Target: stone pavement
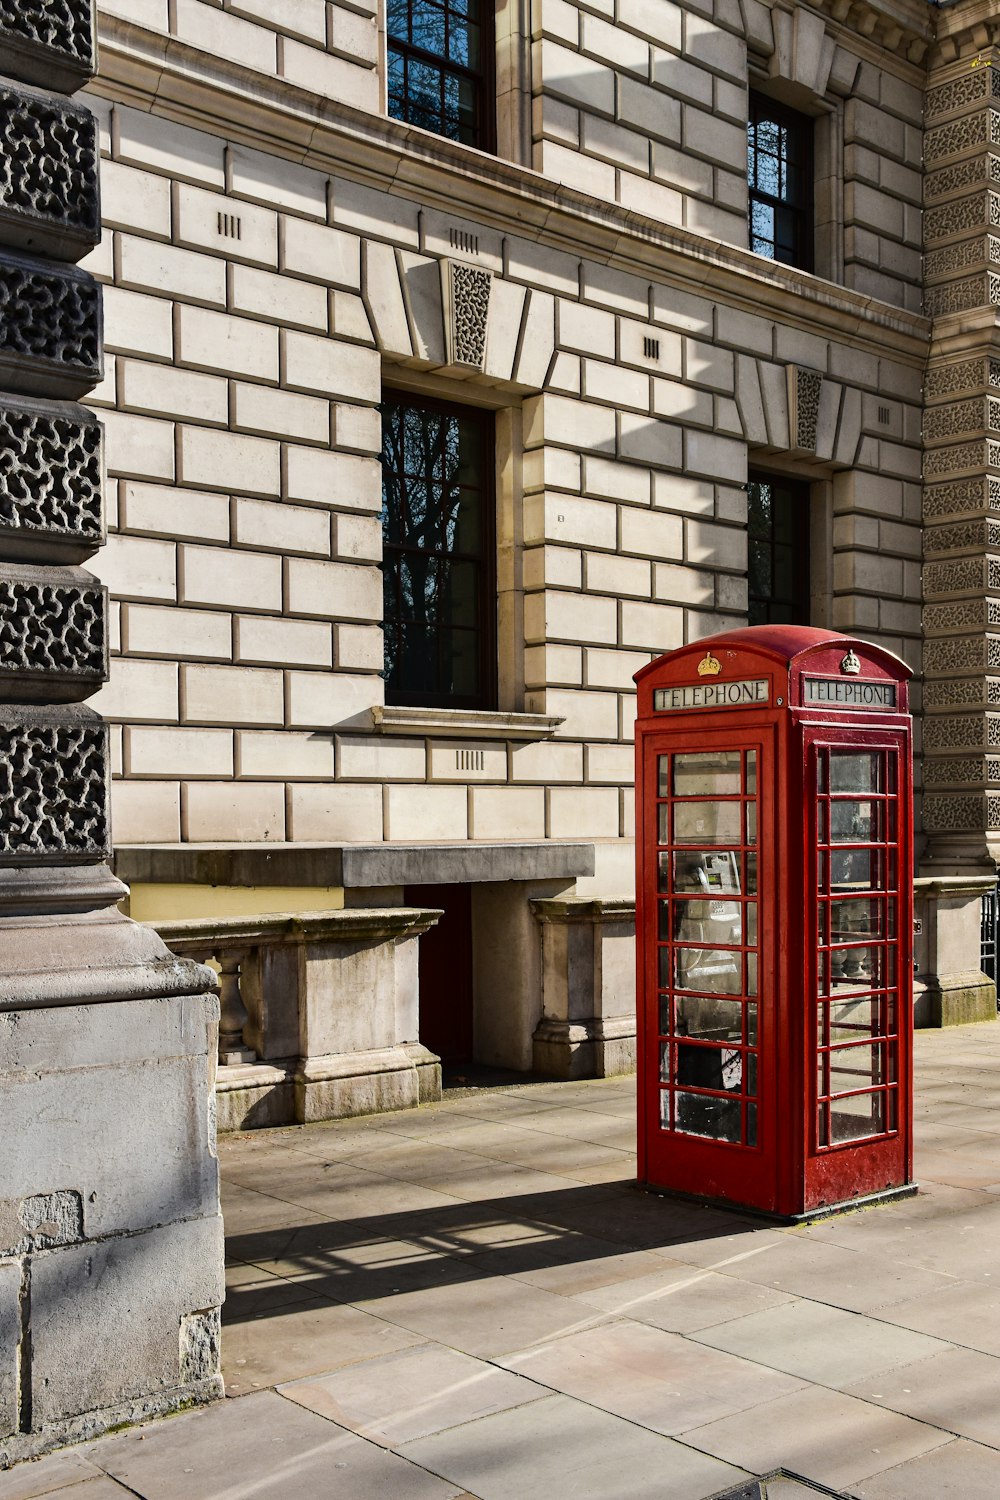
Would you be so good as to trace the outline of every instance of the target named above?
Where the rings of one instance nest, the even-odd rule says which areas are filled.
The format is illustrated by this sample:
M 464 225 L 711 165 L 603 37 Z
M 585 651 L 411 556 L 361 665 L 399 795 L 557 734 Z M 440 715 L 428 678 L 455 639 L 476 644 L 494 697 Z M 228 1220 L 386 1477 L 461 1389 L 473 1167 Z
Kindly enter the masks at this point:
M 721 1493 L 760 1494 L 751 1479 L 782 1468 L 803 1478 L 770 1481 L 770 1500 L 836 1493 L 876 1500 L 1000 1497 L 1000 1024 L 918 1036 L 918 1198 L 802 1228 L 775 1229 L 732 1214 L 659 1200 L 634 1190 L 632 1080 L 537 1085 L 452 1099 L 414 1112 L 226 1138 L 220 1143 L 231 1270 L 223 1328 L 227 1401 L 99 1440 L 0 1475 L 0 1500 L 56 1495 L 62 1500 L 354 1500 L 696 1500 Z

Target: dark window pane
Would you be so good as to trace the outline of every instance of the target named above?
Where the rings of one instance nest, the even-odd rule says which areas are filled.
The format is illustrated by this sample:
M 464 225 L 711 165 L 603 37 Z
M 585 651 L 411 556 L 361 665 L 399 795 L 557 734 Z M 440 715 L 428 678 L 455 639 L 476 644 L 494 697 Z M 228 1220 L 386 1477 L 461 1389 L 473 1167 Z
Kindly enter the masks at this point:
M 492 19 L 492 11 L 482 10 L 477 0 L 389 0 L 386 24 L 390 39 L 388 105 L 390 115 L 455 140 L 488 149 L 493 145 L 485 128 L 492 115 L 490 54 L 493 46 L 492 26 L 487 31 L 484 22 Z
M 808 270 L 812 269 L 812 119 L 751 91 L 748 124 L 747 180 L 750 191 L 750 244 L 755 253 Z
M 492 705 L 495 604 L 490 478 L 493 452 L 492 417 L 441 404 L 400 397 L 387 401 L 383 409 L 383 508 L 385 632 L 385 672 L 388 702 L 487 707 Z
M 748 485 L 748 620 L 750 624 L 779 623 L 807 624 L 809 620 L 809 512 L 808 486 L 774 477 L 752 476 Z

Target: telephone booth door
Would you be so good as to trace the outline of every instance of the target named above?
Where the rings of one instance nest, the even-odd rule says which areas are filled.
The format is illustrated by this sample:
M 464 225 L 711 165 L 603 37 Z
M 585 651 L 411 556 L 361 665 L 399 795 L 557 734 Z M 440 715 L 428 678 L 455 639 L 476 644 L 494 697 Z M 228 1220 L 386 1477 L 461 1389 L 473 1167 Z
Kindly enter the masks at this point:
M 644 891 L 655 891 L 656 943 L 646 945 L 645 993 L 657 1002 L 647 1006 L 640 1047 L 647 1156 L 639 1175 L 700 1195 L 773 1200 L 775 1187 L 773 1070 L 775 1049 L 774 908 L 758 902 L 759 891 L 773 883 L 774 731 L 769 724 L 741 734 L 703 732 L 695 749 L 688 734 L 651 734 L 645 745 L 645 785 L 657 794 L 646 802 L 642 860 L 647 872 Z
M 807 1034 L 814 1065 L 810 1070 L 809 1117 L 805 1123 L 807 1200 L 816 1203 L 842 1200 L 910 1179 L 911 1167 L 912 1064 L 909 970 L 912 923 L 912 869 L 904 809 L 911 795 L 906 739 L 901 733 L 842 730 L 804 727 L 805 787 L 811 791 L 805 853 L 807 930 L 815 999 Z

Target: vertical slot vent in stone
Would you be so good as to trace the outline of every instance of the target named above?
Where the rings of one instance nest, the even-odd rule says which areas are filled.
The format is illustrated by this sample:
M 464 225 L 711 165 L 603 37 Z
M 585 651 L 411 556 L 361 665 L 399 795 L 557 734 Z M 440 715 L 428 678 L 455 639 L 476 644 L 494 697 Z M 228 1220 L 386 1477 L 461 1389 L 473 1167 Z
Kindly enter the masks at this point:
M 218 233 L 223 237 L 239 240 L 242 238 L 242 225 L 240 216 L 233 214 L 224 213 L 220 211 L 218 215 Z
M 457 228 L 453 226 L 449 228 L 449 242 L 452 250 L 467 254 L 479 254 L 479 248 L 478 235 Z
M 643 353 L 646 358 L 653 360 L 658 360 L 660 355 L 660 343 L 659 339 L 646 336 L 643 339 Z
M 483 750 L 461 750 L 456 750 L 456 769 L 460 771 L 483 771 L 485 767 L 485 758 Z

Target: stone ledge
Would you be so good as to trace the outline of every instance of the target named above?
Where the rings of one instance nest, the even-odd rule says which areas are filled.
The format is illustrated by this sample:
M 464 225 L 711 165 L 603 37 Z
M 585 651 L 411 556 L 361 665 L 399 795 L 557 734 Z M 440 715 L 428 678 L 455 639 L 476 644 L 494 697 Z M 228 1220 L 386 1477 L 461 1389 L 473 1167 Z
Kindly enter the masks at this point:
M 532 898 L 529 902 L 536 920 L 542 923 L 625 922 L 635 922 L 636 903 L 633 897 L 609 898 L 557 897 L 553 898 Z
M 158 844 L 122 845 L 114 852 L 115 873 L 128 884 L 192 884 L 259 887 L 277 886 L 362 887 L 571 879 L 593 875 L 595 868 L 594 843 L 549 841 L 535 842 L 431 844 Z
M 565 720 L 560 717 L 539 714 L 473 710 L 428 709 L 378 705 L 372 708 L 373 728 L 379 734 L 425 734 L 441 737 L 534 741 L 549 738 Z
M 398 907 L 379 909 L 358 908 L 253 917 L 186 919 L 148 924 L 174 952 L 197 955 L 215 945 L 237 948 L 280 943 L 339 943 L 378 942 L 417 935 L 435 925 L 442 914 L 439 910 Z

